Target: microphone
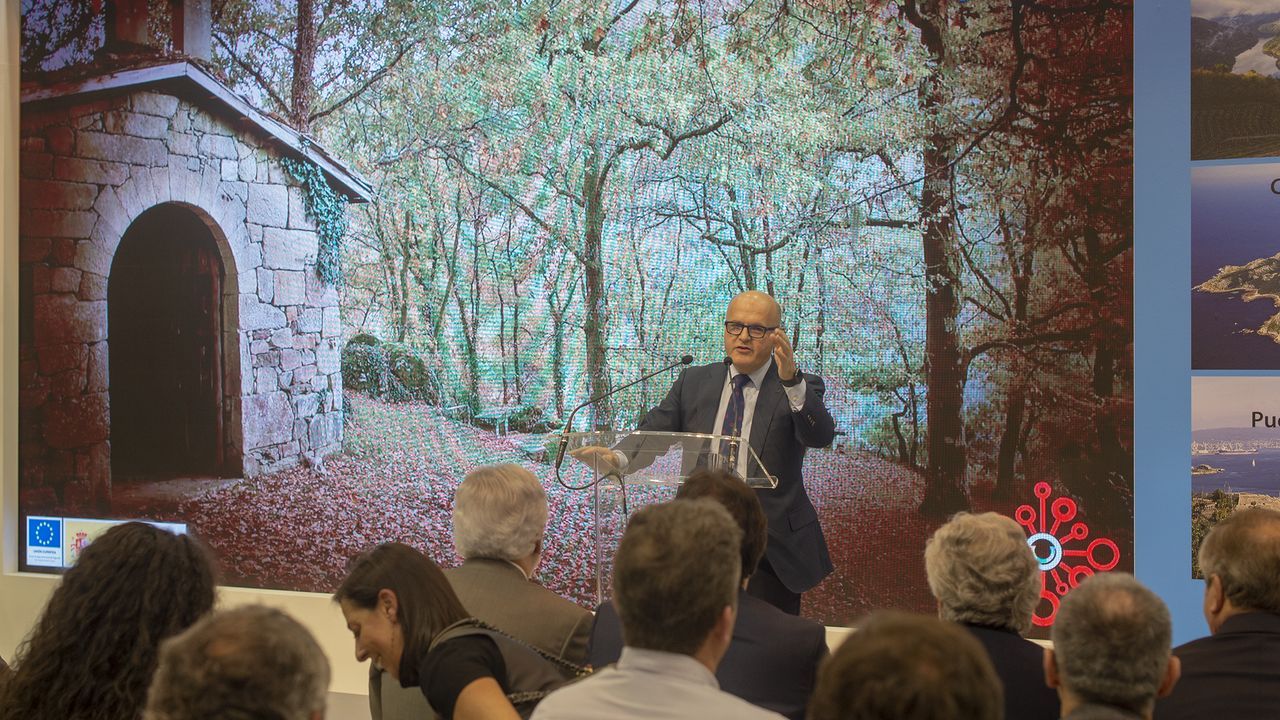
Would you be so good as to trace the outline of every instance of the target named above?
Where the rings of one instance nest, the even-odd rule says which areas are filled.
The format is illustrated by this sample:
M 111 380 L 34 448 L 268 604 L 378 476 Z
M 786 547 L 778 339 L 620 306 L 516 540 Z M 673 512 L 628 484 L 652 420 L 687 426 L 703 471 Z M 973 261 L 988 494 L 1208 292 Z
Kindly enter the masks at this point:
M 678 366 L 691 364 L 693 360 L 693 355 L 684 355 L 679 360 L 630 382 L 599 395 L 584 402 L 573 409 L 562 431 L 560 442 L 554 467 L 558 470 L 561 466 L 574 419 L 578 411 L 586 407 L 594 404 L 619 392 Z

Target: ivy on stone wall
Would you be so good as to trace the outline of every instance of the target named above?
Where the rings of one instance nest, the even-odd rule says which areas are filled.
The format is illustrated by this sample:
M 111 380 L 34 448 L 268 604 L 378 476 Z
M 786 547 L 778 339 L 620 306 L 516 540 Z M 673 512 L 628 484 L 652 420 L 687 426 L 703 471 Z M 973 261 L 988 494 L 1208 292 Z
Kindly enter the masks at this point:
M 281 164 L 289 174 L 303 185 L 306 214 L 316 225 L 319 243 L 317 266 L 317 275 L 327 283 L 337 285 L 341 280 L 341 246 L 347 227 L 346 200 L 331 187 L 319 166 L 312 162 L 285 157 L 281 159 Z

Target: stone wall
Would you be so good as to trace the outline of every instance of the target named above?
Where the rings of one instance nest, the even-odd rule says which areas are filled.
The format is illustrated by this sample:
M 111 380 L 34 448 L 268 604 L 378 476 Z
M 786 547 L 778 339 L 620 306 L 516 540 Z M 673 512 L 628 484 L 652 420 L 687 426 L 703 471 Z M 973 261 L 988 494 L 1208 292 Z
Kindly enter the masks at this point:
M 20 470 L 23 493 L 38 493 L 65 506 L 102 505 L 110 500 L 110 372 L 108 364 L 107 290 L 114 252 L 133 220 L 155 205 L 174 202 L 191 210 L 210 228 L 223 259 L 224 449 L 247 477 L 295 465 L 306 455 L 320 458 L 341 448 L 342 431 L 338 293 L 316 276 L 317 236 L 304 211 L 302 191 L 280 166 L 276 152 L 263 147 L 256 136 L 173 96 L 150 92 L 128 92 L 106 99 L 23 107 L 21 127 L 20 308 Z

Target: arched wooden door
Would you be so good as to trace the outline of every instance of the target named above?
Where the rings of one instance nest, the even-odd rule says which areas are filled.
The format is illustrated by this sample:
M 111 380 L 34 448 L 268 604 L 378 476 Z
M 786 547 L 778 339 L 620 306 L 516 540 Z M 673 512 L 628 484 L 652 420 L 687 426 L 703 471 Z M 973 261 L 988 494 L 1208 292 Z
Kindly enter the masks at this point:
M 223 358 L 221 343 L 223 265 L 212 233 L 192 211 L 175 204 L 158 205 L 139 216 L 125 233 L 114 258 L 108 288 L 108 317 L 112 471 L 116 479 L 222 475 L 226 465 L 222 406 Z

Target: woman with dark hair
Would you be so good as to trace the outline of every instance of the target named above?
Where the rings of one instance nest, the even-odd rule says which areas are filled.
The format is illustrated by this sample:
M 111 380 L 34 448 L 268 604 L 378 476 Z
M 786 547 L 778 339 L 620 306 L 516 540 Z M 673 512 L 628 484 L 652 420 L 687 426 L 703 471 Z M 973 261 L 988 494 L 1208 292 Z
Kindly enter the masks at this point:
M 419 686 L 433 712 L 446 719 L 466 720 L 513 719 L 527 714 L 542 696 L 574 675 L 574 667 L 556 662 L 512 638 L 469 617 L 440 568 L 430 558 L 403 543 L 385 543 L 352 559 L 348 574 L 334 596 L 355 639 L 356 660 L 372 660 L 404 687 Z
M 0 720 L 135 720 L 140 716 L 155 667 L 161 641 L 185 629 L 212 608 L 216 588 L 212 558 L 200 543 L 188 535 L 177 535 L 137 521 L 110 528 L 85 548 L 76 564 L 66 572 L 32 631 L 20 647 L 12 667 L 12 675 L 0 685 Z

